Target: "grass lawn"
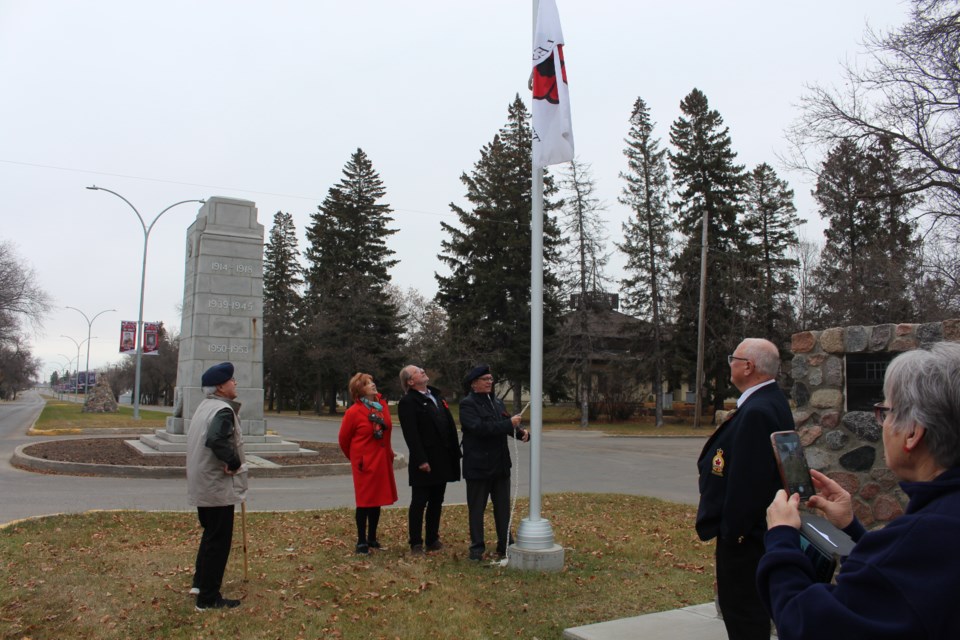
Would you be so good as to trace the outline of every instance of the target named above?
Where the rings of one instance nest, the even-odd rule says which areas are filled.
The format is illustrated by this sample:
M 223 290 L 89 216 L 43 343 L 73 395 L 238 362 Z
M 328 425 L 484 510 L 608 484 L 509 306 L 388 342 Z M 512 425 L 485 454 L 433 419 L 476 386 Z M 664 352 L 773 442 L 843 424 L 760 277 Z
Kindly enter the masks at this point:
M 81 429 L 114 428 L 141 428 L 145 430 L 151 430 L 164 427 L 166 418 L 171 414 L 162 412 L 146 410 L 140 410 L 140 422 L 134 421 L 132 407 L 120 405 L 118 413 L 82 413 L 82 403 L 78 403 L 55 400 L 47 397 L 46 405 L 33 428 L 35 432 L 52 433 L 66 433 L 75 432 Z
M 121 405 L 117 414 L 82 413 L 80 404 L 47 398 L 46 406 L 34 427 L 35 432 L 51 434 L 65 434 L 78 433 L 83 429 L 112 428 L 137 428 L 149 431 L 165 427 L 165 421 L 170 413 L 141 409 L 139 422 L 134 421 L 132 407 Z M 600 420 L 591 422 L 589 429 L 613 435 L 708 437 L 714 428 L 709 422 L 709 416 L 705 418 L 707 425 L 698 429 L 693 427 L 692 416 L 667 416 L 664 426 L 656 427 L 651 416 L 636 416 L 627 421 L 611 422 Z M 580 430 L 578 409 L 567 406 L 544 406 L 543 411 L 543 430 Z M 342 413 L 335 416 L 319 415 L 306 411 L 300 414 L 295 411 L 272 412 L 266 410 L 264 416 L 269 423 L 270 416 L 285 417 L 297 417 L 308 420 L 340 421 Z M 450 404 L 451 411 L 459 426 L 459 404 Z M 529 411 L 524 417 L 529 420 Z M 395 406 L 391 410 L 396 413 Z
M 243 599 L 241 608 L 227 612 L 195 612 L 188 591 L 200 531 L 194 513 L 101 512 L 20 522 L 0 531 L 0 638 L 60 639 L 65 638 L 458 638 L 558 638 L 564 628 L 707 602 L 713 598 L 713 545 L 698 542 L 693 527 L 695 508 L 641 497 L 614 495 L 554 494 L 543 497 L 543 512 L 553 526 L 557 543 L 565 547 L 565 569 L 556 573 L 523 572 L 465 560 L 468 543 L 465 506 L 449 506 L 444 510 L 443 531 L 446 549 L 424 557 L 408 556 L 406 544 L 406 508 L 384 509 L 379 536 L 386 549 L 367 556 L 355 556 L 353 509 L 248 514 L 249 581 L 244 582 L 240 522 L 235 527 L 234 545 L 223 589 L 224 595 Z M 525 500 L 519 502 L 515 519 L 527 513 Z M 489 512 L 487 538 L 495 540 Z

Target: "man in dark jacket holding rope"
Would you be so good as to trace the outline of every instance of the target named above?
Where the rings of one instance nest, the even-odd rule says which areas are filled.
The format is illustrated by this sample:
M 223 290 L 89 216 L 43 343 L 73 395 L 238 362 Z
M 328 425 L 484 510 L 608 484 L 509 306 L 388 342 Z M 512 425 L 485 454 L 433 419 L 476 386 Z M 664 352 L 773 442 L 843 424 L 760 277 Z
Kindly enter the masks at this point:
M 511 462 L 507 437 L 512 436 L 525 442 L 529 440 L 529 432 L 520 427 L 522 416 L 507 413 L 504 404 L 493 392 L 494 378 L 488 365 L 477 365 L 464 378 L 464 387 L 471 391 L 460 403 L 460 417 L 462 433 L 463 471 L 466 487 L 471 543 L 468 558 L 478 561 L 482 559 L 485 549 L 483 520 L 488 497 L 492 500 L 497 539 L 496 551 L 499 557 L 505 556 L 507 546 L 511 541 L 509 526 Z

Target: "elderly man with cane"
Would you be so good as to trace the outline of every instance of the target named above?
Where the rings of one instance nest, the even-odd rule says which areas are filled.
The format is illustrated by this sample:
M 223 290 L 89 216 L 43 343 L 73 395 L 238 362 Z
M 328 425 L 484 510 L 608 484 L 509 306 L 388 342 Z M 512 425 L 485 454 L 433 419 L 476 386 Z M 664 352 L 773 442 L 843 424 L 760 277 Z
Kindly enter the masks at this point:
M 238 414 L 240 405 L 236 400 L 237 394 L 233 363 L 225 362 L 209 368 L 202 376 L 201 385 L 206 397 L 199 405 L 191 421 L 187 436 L 187 479 L 190 504 L 196 506 L 203 532 L 196 560 L 196 569 L 193 586 L 197 594 L 196 611 L 230 608 L 240 606 L 240 600 L 223 598 L 220 590 L 232 542 L 235 504 L 244 504 L 247 485 L 243 446 Z

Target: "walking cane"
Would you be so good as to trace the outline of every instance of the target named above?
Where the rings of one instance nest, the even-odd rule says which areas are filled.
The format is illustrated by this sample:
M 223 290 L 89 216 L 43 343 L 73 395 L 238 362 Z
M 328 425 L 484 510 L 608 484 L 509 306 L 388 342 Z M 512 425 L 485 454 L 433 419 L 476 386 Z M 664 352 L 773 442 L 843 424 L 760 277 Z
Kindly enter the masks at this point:
M 242 540 L 243 560 L 243 581 L 248 582 L 248 562 L 247 541 L 246 518 L 246 505 L 244 500 L 241 504 L 241 514 L 242 534 L 243 542 Z

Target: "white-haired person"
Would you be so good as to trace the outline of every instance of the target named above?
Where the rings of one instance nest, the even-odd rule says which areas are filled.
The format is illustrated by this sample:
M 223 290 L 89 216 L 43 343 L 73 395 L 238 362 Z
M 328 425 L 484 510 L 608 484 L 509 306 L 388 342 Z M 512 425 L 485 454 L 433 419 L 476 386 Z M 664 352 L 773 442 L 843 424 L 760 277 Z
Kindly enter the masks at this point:
M 818 471 L 810 471 L 818 494 L 808 500 L 810 507 L 821 509 L 834 525 L 844 530 L 857 543 L 831 584 L 814 582 L 811 562 L 800 549 L 798 497 L 780 491 L 767 510 L 766 552 L 758 568 L 758 589 L 776 624 L 781 640 L 836 638 L 893 639 L 960 638 L 960 458 L 960 344 L 943 342 L 898 355 L 887 368 L 883 387 L 884 403 L 875 406 L 877 421 L 881 424 L 885 463 L 898 478 L 909 500 L 905 513 L 878 530 L 867 531 L 854 515 L 851 495 L 836 482 Z

